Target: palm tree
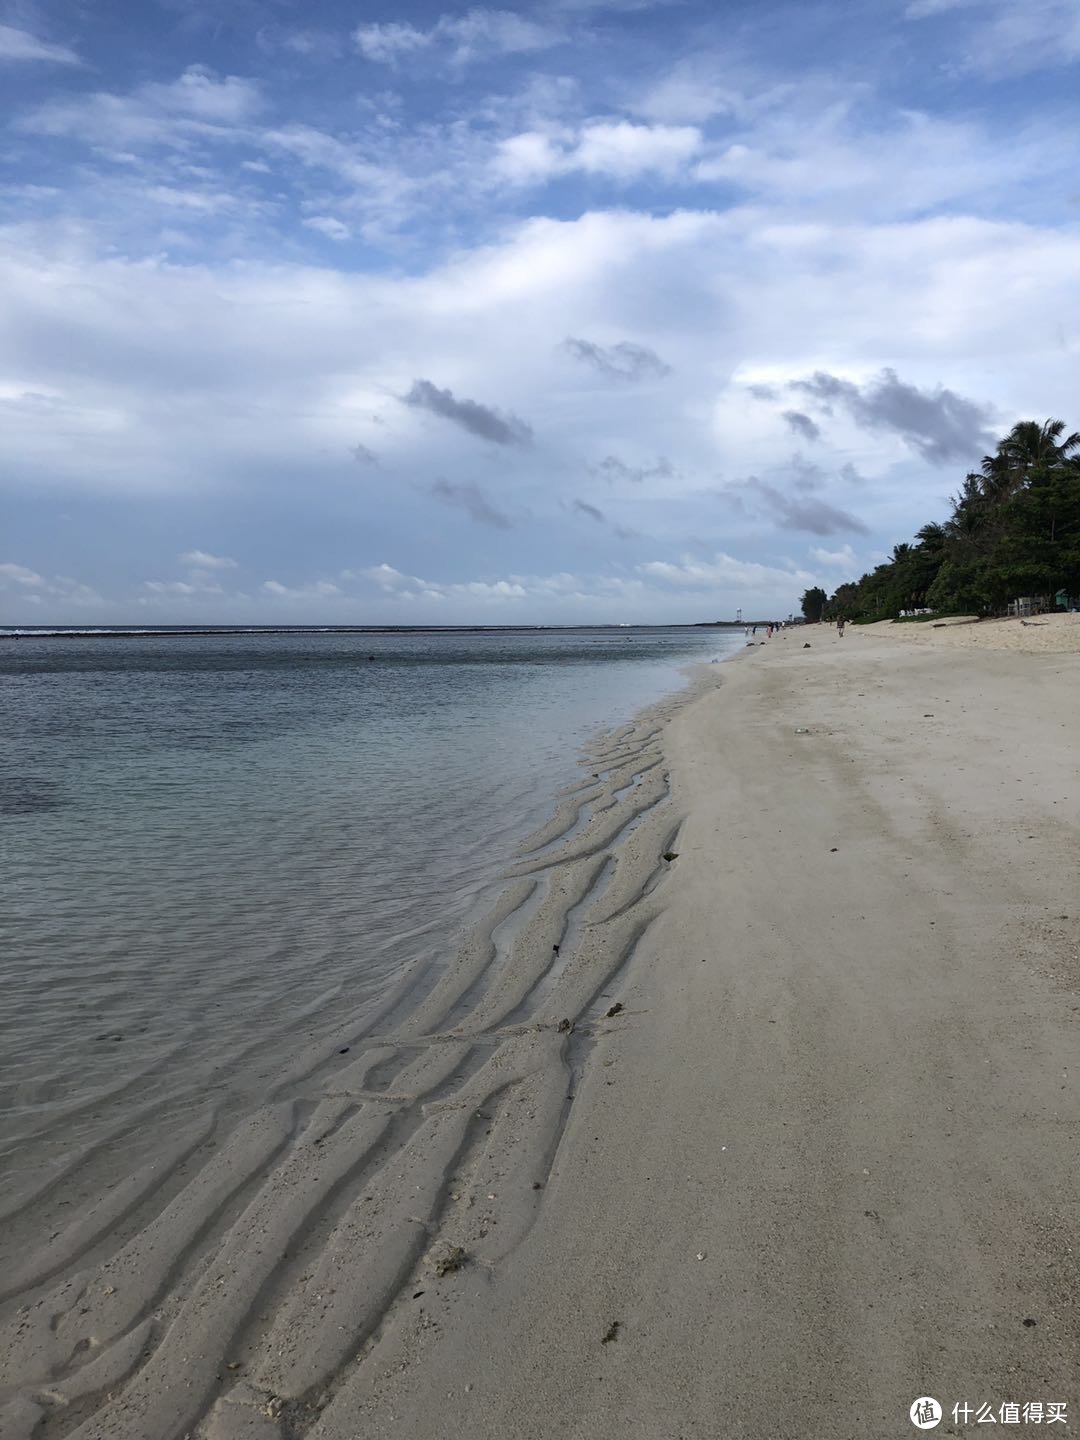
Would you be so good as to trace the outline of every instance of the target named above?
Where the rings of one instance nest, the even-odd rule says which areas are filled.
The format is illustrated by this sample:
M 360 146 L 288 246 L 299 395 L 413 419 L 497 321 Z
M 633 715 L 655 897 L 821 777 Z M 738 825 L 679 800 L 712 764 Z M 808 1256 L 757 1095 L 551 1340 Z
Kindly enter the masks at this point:
M 994 456 L 984 456 L 978 475 L 968 475 L 967 480 L 977 482 L 977 491 L 979 499 L 993 506 L 1008 498 L 1017 481 L 1014 468 L 1004 450 L 1005 441 L 1001 441 Z
M 999 444 L 995 455 L 985 457 L 982 464 L 982 488 L 984 496 L 994 504 L 1010 498 L 1027 483 L 1033 474 L 1056 468 L 1066 462 L 1071 452 L 1080 448 L 1080 431 L 1065 435 L 1065 421 L 1049 419 L 1043 422 L 1019 421 Z
M 946 529 L 942 524 L 935 522 L 929 522 L 916 533 L 916 539 L 922 548 L 935 554 L 941 551 L 946 543 L 947 537 Z
M 1080 432 L 1074 432 L 1062 439 L 1065 428 L 1065 421 L 1048 419 L 1041 424 L 1034 421 L 1018 422 L 998 447 L 1013 464 L 1022 466 L 1027 469 L 1056 466 L 1066 459 L 1070 452 L 1080 447 Z
M 962 546 L 978 544 L 988 529 L 992 513 L 983 478 L 976 474 L 967 474 L 960 492 L 952 498 L 953 511 L 944 528 L 949 540 Z

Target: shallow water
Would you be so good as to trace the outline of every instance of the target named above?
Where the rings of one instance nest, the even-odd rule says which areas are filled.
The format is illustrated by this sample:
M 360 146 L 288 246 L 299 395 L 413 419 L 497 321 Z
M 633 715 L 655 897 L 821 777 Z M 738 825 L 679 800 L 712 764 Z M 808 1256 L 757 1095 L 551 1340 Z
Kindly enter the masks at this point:
M 519 840 L 549 814 L 559 789 L 580 777 L 577 756 L 589 737 L 681 685 L 681 667 L 742 648 L 741 631 L 635 630 L 586 632 L 25 637 L 0 647 L 0 828 L 6 897 L 0 924 L 0 1142 L 10 1168 L 25 1175 L 157 1108 L 160 1114 L 209 1097 L 241 1108 L 284 1070 L 299 1044 L 379 1005 L 403 976 L 444 956 L 470 910 L 484 900 Z

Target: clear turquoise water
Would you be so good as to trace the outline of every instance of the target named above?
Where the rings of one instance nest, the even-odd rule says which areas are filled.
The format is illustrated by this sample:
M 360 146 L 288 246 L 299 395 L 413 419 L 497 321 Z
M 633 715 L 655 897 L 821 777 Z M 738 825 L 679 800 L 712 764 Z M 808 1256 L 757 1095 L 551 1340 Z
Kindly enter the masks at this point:
M 5 898 L 0 925 L 0 1145 L 29 1165 L 35 1145 L 55 1154 L 90 1141 L 152 1102 L 175 1104 L 207 1091 L 241 1099 L 286 1065 L 298 1042 L 377 1002 L 410 965 L 437 959 L 497 878 L 517 842 L 549 814 L 559 789 L 578 778 L 577 756 L 587 739 L 682 684 L 682 667 L 741 649 L 742 633 L 683 630 L 457 634 L 28 637 L 0 642 L 0 829 Z

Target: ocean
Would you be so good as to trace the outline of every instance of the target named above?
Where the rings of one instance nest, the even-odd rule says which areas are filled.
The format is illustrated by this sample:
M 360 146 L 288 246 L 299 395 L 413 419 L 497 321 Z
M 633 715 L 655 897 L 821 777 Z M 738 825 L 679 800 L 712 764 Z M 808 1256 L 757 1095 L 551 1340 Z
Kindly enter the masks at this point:
M 18 1198 L 106 1145 L 152 1155 L 154 1139 L 210 1098 L 218 1116 L 243 1115 L 288 1068 L 298 1050 L 382 1005 L 409 978 L 443 959 L 469 916 L 492 901 L 517 844 L 549 816 L 561 790 L 579 780 L 581 748 L 593 737 L 682 685 L 685 666 L 723 657 L 744 646 L 741 630 L 636 628 L 572 631 L 135 633 L 82 636 L 37 632 L 0 640 L 0 825 L 5 900 L 0 921 L 0 1152 Z

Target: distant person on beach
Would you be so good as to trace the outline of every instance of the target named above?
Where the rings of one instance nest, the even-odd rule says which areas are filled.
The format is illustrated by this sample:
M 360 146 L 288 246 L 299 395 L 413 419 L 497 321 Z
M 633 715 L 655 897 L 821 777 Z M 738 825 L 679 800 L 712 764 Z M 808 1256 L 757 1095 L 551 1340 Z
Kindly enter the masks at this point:
M 843 638 L 845 627 L 845 620 L 842 616 L 837 619 L 837 630 L 839 638 Z

